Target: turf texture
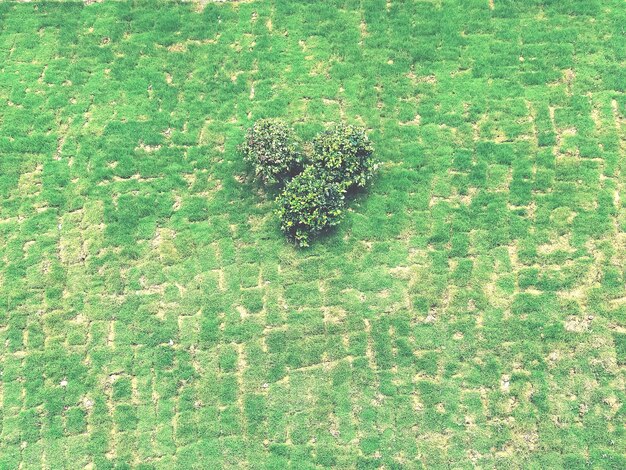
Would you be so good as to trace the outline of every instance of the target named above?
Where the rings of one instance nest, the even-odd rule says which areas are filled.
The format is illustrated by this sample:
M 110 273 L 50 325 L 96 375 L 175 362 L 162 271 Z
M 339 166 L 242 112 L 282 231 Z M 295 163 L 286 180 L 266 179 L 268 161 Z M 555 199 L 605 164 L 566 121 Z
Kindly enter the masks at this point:
M 328 0 L 207 3 L 122 2 L 84 3 L 0 3 L 0 469 L 118 468 L 381 469 L 443 468 L 614 469 L 626 467 L 626 203 L 624 159 L 626 151 L 626 4 L 621 0 L 434 0 L 430 1 Z M 339 120 L 367 127 L 383 167 L 365 194 L 352 200 L 345 221 L 306 250 L 298 250 L 284 240 L 266 190 L 251 181 L 235 148 L 254 119 L 276 116 L 291 122 L 306 139 Z

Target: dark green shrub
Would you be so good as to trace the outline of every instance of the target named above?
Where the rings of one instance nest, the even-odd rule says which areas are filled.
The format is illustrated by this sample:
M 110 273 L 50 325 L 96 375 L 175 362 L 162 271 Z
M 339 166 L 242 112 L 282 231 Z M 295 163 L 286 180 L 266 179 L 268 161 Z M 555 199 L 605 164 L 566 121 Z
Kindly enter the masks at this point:
M 292 128 L 279 120 L 273 119 L 262 119 L 255 122 L 253 126 L 247 130 L 245 140 L 240 146 L 239 149 L 245 161 L 253 167 L 256 175 L 265 183 L 282 183 L 295 174 L 301 169 L 300 155 L 297 148 L 295 135 Z
M 303 154 L 298 151 L 298 142 L 291 127 L 277 119 L 263 119 L 256 122 L 246 133 L 246 140 L 238 147 L 245 161 L 253 167 L 256 175 L 265 183 L 279 183 L 285 186 L 276 200 L 279 206 L 277 213 L 280 218 L 281 228 L 287 237 L 302 247 L 308 246 L 313 237 L 328 228 L 338 224 L 343 213 L 345 194 L 352 188 L 365 186 L 373 176 L 378 166 L 372 156 L 373 148 L 363 128 L 351 125 L 340 124 L 329 130 L 318 135 L 313 141 L 309 151 Z
M 344 207 L 344 190 L 341 184 L 329 179 L 325 174 L 314 167 L 310 166 L 290 181 L 276 200 L 279 206 L 277 211 L 283 232 L 300 247 L 308 246 L 311 238 L 326 229 L 339 223 Z
M 372 177 L 378 166 L 372 156 L 373 148 L 363 128 L 351 125 L 342 124 L 320 134 L 313 140 L 313 154 L 311 159 L 314 166 L 327 173 L 330 179 L 340 184 L 347 189 L 353 187 L 364 187 Z

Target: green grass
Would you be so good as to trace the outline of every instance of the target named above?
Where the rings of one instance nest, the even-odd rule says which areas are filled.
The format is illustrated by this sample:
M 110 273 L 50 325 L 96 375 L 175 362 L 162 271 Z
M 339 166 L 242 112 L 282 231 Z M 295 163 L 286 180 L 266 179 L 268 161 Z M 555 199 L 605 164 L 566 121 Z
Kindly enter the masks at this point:
M 327 0 L 323 2 L 283 1 L 194 5 L 137 1 L 126 3 L 0 3 L 0 468 L 284 468 L 520 468 L 614 469 L 626 467 L 626 267 L 625 117 L 626 9 L 622 0 L 435 0 L 431 1 Z M 253 119 L 276 116 L 292 122 L 306 139 L 341 119 L 368 127 L 383 167 L 367 194 L 354 200 L 342 225 L 304 251 L 285 242 L 267 196 L 245 178 L 245 167 L 235 150 Z

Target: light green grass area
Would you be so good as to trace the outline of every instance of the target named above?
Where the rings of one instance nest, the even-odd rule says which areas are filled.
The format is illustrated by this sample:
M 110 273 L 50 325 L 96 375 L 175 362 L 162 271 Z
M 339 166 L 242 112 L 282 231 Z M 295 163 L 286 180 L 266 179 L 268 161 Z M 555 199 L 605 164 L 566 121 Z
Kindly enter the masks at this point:
M 626 3 L 621 0 L 332 0 L 191 4 L 146 2 L 62 3 L 0 3 L 0 469 L 77 468 L 297 468 L 518 468 L 617 469 L 626 467 L 626 176 L 624 166 L 626 146 Z M 341 120 L 367 127 L 383 166 L 367 192 L 351 201 L 345 221 L 306 250 L 294 249 L 281 234 L 270 197 L 249 179 L 236 148 L 254 119 L 276 116 L 291 122 L 305 139 Z

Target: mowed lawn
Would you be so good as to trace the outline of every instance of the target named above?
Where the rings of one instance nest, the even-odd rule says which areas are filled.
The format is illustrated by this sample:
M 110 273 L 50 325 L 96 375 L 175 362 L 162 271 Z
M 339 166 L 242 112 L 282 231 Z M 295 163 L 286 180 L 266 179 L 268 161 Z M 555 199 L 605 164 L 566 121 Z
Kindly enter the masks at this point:
M 626 4 L 621 0 L 355 0 L 307 2 L 292 0 L 197 4 L 148 1 L 95 3 L 0 3 L 0 469 L 75 468 L 209 469 L 418 468 L 618 469 L 626 467 L 626 171 L 624 163 L 626 148 Z M 265 117 L 283 117 L 306 139 L 341 120 L 368 128 L 382 167 L 369 189 L 351 202 L 344 222 L 307 249 L 296 249 L 281 235 L 270 192 L 252 181 L 236 149 L 253 120 Z

